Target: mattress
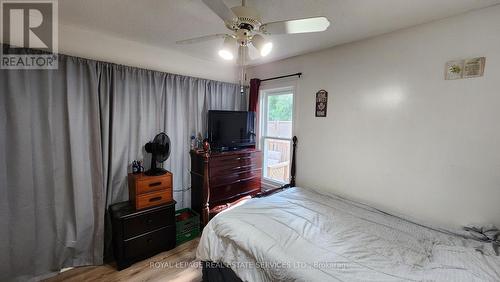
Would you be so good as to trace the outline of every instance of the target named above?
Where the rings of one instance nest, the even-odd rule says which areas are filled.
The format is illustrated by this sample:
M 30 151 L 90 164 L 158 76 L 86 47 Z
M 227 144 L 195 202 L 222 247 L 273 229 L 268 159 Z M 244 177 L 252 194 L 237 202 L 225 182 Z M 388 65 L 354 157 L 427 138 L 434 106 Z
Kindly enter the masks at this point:
M 376 209 L 329 194 L 322 194 L 309 189 L 291 188 L 285 191 L 268 197 L 253 199 L 244 204 L 228 210 L 214 217 L 204 229 L 197 251 L 197 258 L 203 261 L 222 262 L 231 269 L 244 281 L 500 281 L 500 257 L 496 255 L 491 244 L 475 240 L 453 233 L 426 227 L 380 211 Z

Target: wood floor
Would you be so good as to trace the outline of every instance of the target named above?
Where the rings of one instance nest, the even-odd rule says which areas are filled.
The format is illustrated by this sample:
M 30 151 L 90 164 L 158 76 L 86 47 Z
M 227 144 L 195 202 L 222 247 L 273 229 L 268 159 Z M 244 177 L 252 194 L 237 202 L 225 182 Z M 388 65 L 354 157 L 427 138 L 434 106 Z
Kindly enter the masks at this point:
M 195 282 L 202 281 L 201 267 L 199 263 L 195 262 L 195 252 L 200 238 L 198 238 L 181 245 L 172 250 L 161 253 L 153 257 L 135 264 L 121 271 L 117 271 L 114 265 L 109 265 L 82 267 L 75 268 L 43 281 L 47 282 L 70 281 L 76 281 L 80 282 L 85 281 L 173 281 L 178 282 L 191 281 Z

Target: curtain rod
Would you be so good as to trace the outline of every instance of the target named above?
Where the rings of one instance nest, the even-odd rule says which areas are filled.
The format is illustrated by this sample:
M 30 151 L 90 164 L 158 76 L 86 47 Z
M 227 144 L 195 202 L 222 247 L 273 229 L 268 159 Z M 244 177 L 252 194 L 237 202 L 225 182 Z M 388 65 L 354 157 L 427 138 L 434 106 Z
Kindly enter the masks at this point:
M 261 82 L 273 80 L 284 78 L 288 77 L 297 76 L 300 78 L 302 74 L 300 71 L 299 73 L 298 73 L 287 75 L 275 77 L 264 79 L 261 80 Z

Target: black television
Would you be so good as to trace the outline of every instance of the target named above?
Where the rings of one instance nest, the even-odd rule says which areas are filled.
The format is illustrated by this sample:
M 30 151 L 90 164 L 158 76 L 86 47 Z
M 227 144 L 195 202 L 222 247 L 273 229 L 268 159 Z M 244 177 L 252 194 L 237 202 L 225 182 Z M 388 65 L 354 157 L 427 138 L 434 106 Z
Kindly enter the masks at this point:
M 239 111 L 222 111 L 210 110 L 208 113 L 208 138 L 212 149 L 219 151 L 237 150 L 255 146 L 255 112 Z

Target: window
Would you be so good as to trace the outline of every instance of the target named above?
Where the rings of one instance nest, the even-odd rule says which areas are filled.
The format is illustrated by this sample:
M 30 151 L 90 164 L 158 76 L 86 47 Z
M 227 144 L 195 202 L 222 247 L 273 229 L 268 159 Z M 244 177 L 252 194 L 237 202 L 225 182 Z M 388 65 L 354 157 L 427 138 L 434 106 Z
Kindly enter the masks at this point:
M 261 125 L 260 130 L 261 134 L 260 142 L 260 146 L 264 153 L 263 166 L 263 177 L 265 182 L 269 182 L 275 184 L 284 184 L 289 182 L 291 165 L 291 155 L 293 123 L 293 107 L 294 99 L 293 88 L 285 88 L 287 89 L 262 90 L 260 114 Z

